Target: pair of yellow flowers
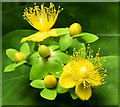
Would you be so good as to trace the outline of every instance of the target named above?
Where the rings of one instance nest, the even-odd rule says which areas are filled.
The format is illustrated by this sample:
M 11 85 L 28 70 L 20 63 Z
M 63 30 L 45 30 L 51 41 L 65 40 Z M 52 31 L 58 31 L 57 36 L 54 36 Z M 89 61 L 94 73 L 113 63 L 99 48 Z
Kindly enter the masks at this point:
M 82 100 L 87 100 L 91 97 L 92 93 L 92 87 L 95 87 L 105 83 L 104 79 L 106 75 L 104 74 L 106 71 L 107 70 L 103 70 L 102 66 L 105 60 L 101 61 L 99 59 L 99 50 L 98 53 L 97 52 L 96 56 L 93 60 L 93 54 L 92 56 L 93 50 L 89 50 L 89 52 L 85 54 L 85 52 L 84 54 L 85 48 L 83 48 L 78 52 L 74 51 L 73 56 L 73 58 L 71 55 L 70 62 L 63 67 L 63 71 L 59 79 L 59 83 L 61 87 L 66 88 L 71 88 L 75 87 L 75 94 Z M 54 37 L 60 36 L 60 35 L 56 33 L 56 29 L 50 29 L 55 23 L 59 14 L 63 8 L 61 10 L 59 5 L 58 10 L 56 10 L 54 4 L 52 3 L 50 3 L 49 9 L 48 7 L 44 7 L 44 4 L 41 4 L 41 8 L 38 7 L 35 2 L 35 4 L 34 8 L 30 7 L 29 9 L 26 8 L 23 17 L 24 15 L 24 19 L 26 19 L 32 26 L 38 30 L 39 30 L 38 32 L 28 37 L 23 38 L 21 41 L 21 43 L 28 41 L 40 42 L 47 38 L 51 36 Z M 87 58 L 84 57 L 87 56 Z M 89 46 L 88 48 L 90 48 Z

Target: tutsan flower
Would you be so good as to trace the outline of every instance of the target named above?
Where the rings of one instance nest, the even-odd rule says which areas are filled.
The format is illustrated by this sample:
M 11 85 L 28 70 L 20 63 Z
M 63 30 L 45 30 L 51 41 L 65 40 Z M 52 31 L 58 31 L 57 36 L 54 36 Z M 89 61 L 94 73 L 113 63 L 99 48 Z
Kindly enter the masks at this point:
M 42 5 L 41 3 L 41 8 L 40 10 L 39 6 L 36 5 L 36 2 L 34 8 L 33 7 L 29 7 L 29 10 L 27 7 L 24 11 L 24 15 L 23 16 L 25 20 L 27 20 L 30 24 L 31 25 L 36 29 L 39 30 L 37 33 L 33 34 L 30 36 L 23 38 L 22 37 L 21 43 L 26 42 L 24 41 L 29 41 L 40 42 L 47 38 L 51 36 L 54 37 L 60 36 L 61 35 L 56 33 L 57 28 L 55 29 L 50 29 L 55 23 L 59 14 L 63 8 L 61 10 L 59 5 L 58 7 L 58 10 L 56 10 L 54 4 L 52 3 L 50 3 L 49 9 L 48 7 L 44 7 L 44 2 Z
M 60 77 L 59 82 L 60 86 L 64 88 L 71 88 L 75 87 L 75 93 L 82 101 L 87 100 L 91 97 L 92 93 L 92 88 L 106 83 L 105 79 L 104 79 L 106 75 L 105 73 L 106 71 L 102 66 L 105 61 L 105 59 L 100 60 L 99 55 L 100 48 L 98 51 L 95 58 L 93 58 L 93 51 L 88 45 L 87 50 L 87 52 L 85 52 L 85 48 L 81 48 L 81 51 L 80 49 L 78 53 L 74 48 L 73 56 L 70 57 L 70 61 L 63 67 L 63 71 Z

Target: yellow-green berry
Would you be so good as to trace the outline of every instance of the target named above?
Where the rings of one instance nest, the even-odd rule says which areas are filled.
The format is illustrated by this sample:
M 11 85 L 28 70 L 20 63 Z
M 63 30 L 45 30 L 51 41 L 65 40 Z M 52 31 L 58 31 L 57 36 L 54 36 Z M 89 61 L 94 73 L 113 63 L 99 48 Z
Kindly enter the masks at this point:
M 44 83 L 47 89 L 48 88 L 54 88 L 55 87 L 57 83 L 57 78 L 56 80 L 55 76 L 51 75 L 47 75 L 44 79 Z
M 14 58 L 15 62 L 20 62 L 24 60 L 25 59 L 25 55 L 23 53 L 19 52 L 18 52 L 14 54 Z
M 40 45 L 38 49 L 39 55 L 44 58 L 48 57 L 50 54 L 50 50 L 47 46 L 43 45 Z
M 69 33 L 71 36 L 76 35 L 80 33 L 81 33 L 82 29 L 81 25 L 78 23 L 74 23 L 70 26 L 69 30 Z

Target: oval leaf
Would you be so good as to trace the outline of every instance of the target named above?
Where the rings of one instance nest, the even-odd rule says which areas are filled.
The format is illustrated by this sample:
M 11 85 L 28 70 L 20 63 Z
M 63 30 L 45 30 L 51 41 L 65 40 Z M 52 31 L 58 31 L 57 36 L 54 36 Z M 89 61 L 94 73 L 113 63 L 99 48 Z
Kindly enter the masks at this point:
M 50 73 L 57 77 L 58 79 L 60 77 L 60 73 L 57 72 L 60 72 L 62 69 L 62 65 L 61 61 L 58 61 L 60 60 L 53 57 L 54 55 L 50 57 L 46 60 L 47 59 L 42 59 L 40 56 L 38 57 L 37 58 L 31 69 L 30 74 L 30 80 L 41 79 L 42 79 L 49 73 Z
M 10 72 L 14 70 L 15 70 L 16 63 L 15 63 L 8 65 L 4 70 L 4 72 Z
M 36 52 L 32 54 L 27 61 L 27 64 L 32 65 L 38 60 L 38 57 L 40 57 L 38 52 Z
M 28 61 L 22 60 L 24 61 L 19 62 L 14 66 L 17 67 L 27 62 Z
M 40 93 L 41 96 L 46 99 L 50 100 L 54 100 L 56 98 L 57 94 L 56 90 L 49 89 L 45 88 L 46 89 L 43 89 Z
M 58 94 L 62 94 L 67 92 L 68 90 L 69 89 L 63 88 L 58 84 L 60 83 L 57 83 L 56 90 Z
M 81 33 L 81 34 L 73 36 L 73 37 L 77 37 L 77 39 L 79 42 L 86 43 L 90 43 L 94 42 L 100 38 L 95 35 L 90 33 Z
M 46 65 L 47 69 L 48 67 L 48 72 L 55 76 L 55 77 L 59 78 L 61 74 L 62 69 L 62 65 L 61 61 L 58 60 L 60 59 L 50 58 L 49 59 Z
M 6 52 L 7 56 L 13 61 L 15 61 L 14 58 L 14 54 L 18 52 L 17 50 L 13 49 L 7 49 Z
M 63 36 L 62 36 L 59 41 L 60 49 L 61 51 L 65 51 L 68 47 L 69 48 L 73 41 L 73 38 L 68 34 Z
M 35 88 L 39 88 L 40 89 L 45 88 L 44 81 L 42 80 L 35 80 L 31 82 L 30 85 Z
M 33 65 L 30 72 L 30 80 L 43 79 L 48 73 L 49 72 L 48 69 L 46 62 L 45 62 L 39 57 L 38 59 Z
M 51 49 L 52 49 L 52 51 L 56 50 L 60 47 L 57 45 L 52 45 L 48 47 Z
M 57 30 L 56 28 L 56 33 L 61 35 L 69 33 L 68 32 L 68 28 L 58 28 Z
M 74 100 L 78 98 L 78 97 L 75 93 L 75 89 L 73 88 L 69 90 L 70 94 L 73 99 Z
M 25 59 L 30 53 L 30 49 L 28 44 L 27 43 L 23 43 L 20 49 L 20 53 L 21 52 L 25 55 Z
M 53 52 L 53 56 L 55 59 L 59 59 L 63 64 L 66 64 L 68 61 L 69 60 L 67 56 L 64 52 L 59 51 L 55 51 Z
M 83 48 L 84 43 L 80 43 L 75 37 L 72 44 L 69 48 L 68 51 L 69 53 L 67 54 L 73 54 L 73 51 L 75 47 L 76 51 L 78 51 L 82 48 Z
M 18 63 L 14 63 L 7 66 L 4 70 L 4 72 L 10 72 L 15 70 L 15 68 L 27 62 L 28 61 L 22 61 Z

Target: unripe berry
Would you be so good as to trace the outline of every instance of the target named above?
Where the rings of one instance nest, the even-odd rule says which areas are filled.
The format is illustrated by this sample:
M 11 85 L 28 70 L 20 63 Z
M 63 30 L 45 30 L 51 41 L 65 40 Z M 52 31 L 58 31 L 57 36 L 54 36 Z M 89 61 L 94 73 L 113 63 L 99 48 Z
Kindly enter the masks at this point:
M 14 56 L 15 62 L 20 62 L 24 60 L 25 59 L 25 55 L 23 53 L 19 52 L 15 53 Z
M 57 83 L 57 79 L 52 75 L 47 75 L 44 79 L 44 83 L 47 89 L 48 88 L 54 88 L 55 87 Z
M 50 54 L 50 50 L 47 46 L 43 45 L 39 45 L 41 46 L 38 48 L 39 55 L 44 58 L 48 57 Z
M 74 23 L 70 26 L 69 30 L 69 33 L 71 36 L 76 35 L 80 33 L 81 33 L 82 29 L 81 25 L 78 23 Z

